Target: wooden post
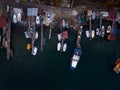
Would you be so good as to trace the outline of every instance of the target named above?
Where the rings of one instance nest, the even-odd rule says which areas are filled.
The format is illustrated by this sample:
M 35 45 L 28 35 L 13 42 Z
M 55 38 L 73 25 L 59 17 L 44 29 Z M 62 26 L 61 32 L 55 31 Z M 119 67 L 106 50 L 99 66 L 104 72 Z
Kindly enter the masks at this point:
M 43 51 L 43 21 L 41 19 L 41 51 Z M 43 18 L 43 17 L 42 16 L 42 18 Z
M 11 21 L 12 20 L 8 19 L 8 24 L 7 37 L 7 58 L 9 61 L 11 54 L 10 56 L 11 52 L 10 54 L 11 50 L 10 47 L 11 49 L 11 44 L 10 46 L 11 42 Z

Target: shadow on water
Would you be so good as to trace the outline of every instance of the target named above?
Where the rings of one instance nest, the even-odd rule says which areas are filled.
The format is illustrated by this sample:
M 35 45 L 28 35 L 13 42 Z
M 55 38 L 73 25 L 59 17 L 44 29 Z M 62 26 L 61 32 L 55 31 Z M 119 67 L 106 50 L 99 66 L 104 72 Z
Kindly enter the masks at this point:
M 69 32 L 68 47 L 66 53 L 57 52 L 56 47 L 58 41 L 57 40 L 57 35 L 55 31 L 54 33 L 53 31 L 51 40 L 48 40 L 48 33 L 47 28 L 45 33 L 44 34 L 46 39 L 46 44 L 42 53 L 40 50 L 40 35 L 39 37 L 36 45 L 38 46 L 38 52 L 36 56 L 32 56 L 30 51 L 26 51 L 26 45 L 28 42 L 25 37 L 24 34 L 24 28 L 21 26 L 15 26 L 17 27 L 12 27 L 12 46 L 14 51 L 14 55 L 13 59 L 9 60 L 5 60 L 5 52 L 0 52 L 0 90 L 106 90 L 104 89 L 111 90 L 120 89 L 119 85 L 120 81 L 120 75 L 116 75 L 112 70 L 112 65 L 113 67 L 115 61 L 119 56 L 120 50 L 119 43 L 120 45 L 120 40 L 114 41 L 107 41 L 103 39 L 100 40 L 97 36 L 92 40 L 88 40 L 85 36 L 83 31 L 83 33 L 81 45 L 83 50 L 82 55 L 77 67 L 74 71 L 70 71 L 69 69 L 71 56 L 75 47 L 76 33 L 73 34 L 73 32 Z M 40 34 L 40 30 L 38 29 L 39 34 Z

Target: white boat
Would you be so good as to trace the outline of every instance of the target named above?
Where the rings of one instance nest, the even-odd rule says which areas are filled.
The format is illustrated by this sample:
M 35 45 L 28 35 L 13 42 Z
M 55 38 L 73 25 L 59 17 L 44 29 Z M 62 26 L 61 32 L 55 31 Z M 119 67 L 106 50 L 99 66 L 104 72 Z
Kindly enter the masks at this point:
M 22 17 L 20 12 L 19 14 L 18 12 L 17 17 L 17 21 L 20 22 Z
M 112 27 L 109 25 L 107 28 L 107 34 L 111 33 Z
M 13 22 L 16 23 L 17 23 L 17 17 L 14 13 L 13 18 Z
M 90 34 L 88 30 L 86 30 L 86 37 L 89 38 L 90 36 Z
M 81 48 L 75 48 L 74 52 L 73 53 L 71 64 L 70 68 L 71 70 L 75 69 L 78 63 L 78 61 L 79 61 L 81 56 L 82 50 Z
M 35 39 L 38 39 L 38 32 L 36 32 L 35 35 Z
M 58 41 L 61 41 L 62 37 L 61 38 L 61 33 L 57 35 L 58 37 Z
M 35 56 L 37 52 L 38 48 L 36 47 L 34 47 L 32 51 L 32 55 L 34 55 Z
M 57 45 L 57 51 L 60 51 L 61 47 L 61 43 L 59 42 Z
M 36 16 L 36 24 L 40 24 L 40 17 L 38 16 Z
M 104 37 L 105 33 L 105 28 L 106 27 L 102 26 L 101 31 L 101 36 Z
M 62 23 L 62 27 L 64 28 L 66 26 L 65 21 L 63 18 Z
M 92 12 L 92 14 L 91 18 L 94 20 L 96 17 L 96 13 L 94 12 Z
M 26 30 L 24 33 L 26 38 L 29 38 L 28 32 Z
M 67 48 L 67 44 L 65 43 L 63 46 L 63 52 L 65 52 Z
M 94 38 L 95 36 L 95 31 L 93 29 L 91 32 L 91 38 Z
M 96 34 L 98 37 L 99 34 L 99 30 L 100 32 L 99 28 L 96 28 Z

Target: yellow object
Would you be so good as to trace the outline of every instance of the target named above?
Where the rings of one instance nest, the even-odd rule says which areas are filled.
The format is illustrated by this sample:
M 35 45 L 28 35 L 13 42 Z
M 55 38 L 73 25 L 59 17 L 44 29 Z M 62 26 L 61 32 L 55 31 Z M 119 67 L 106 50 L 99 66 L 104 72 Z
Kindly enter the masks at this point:
M 117 74 L 120 73 L 120 63 L 118 63 L 113 69 Z
M 27 44 L 27 50 L 30 50 L 31 48 L 31 44 Z

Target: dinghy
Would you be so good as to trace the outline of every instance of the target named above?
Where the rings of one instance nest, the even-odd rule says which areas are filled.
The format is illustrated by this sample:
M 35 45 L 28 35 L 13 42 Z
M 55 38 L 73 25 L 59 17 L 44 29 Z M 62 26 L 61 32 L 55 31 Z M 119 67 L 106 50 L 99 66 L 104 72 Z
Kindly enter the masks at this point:
M 38 48 L 36 47 L 34 47 L 32 51 L 32 55 L 34 55 L 35 56 L 37 52 Z
M 88 30 L 86 30 L 86 37 L 89 38 L 90 36 L 90 34 Z
M 36 16 L 36 24 L 40 24 L 40 20 L 39 16 Z
M 113 28 L 109 25 L 107 28 L 107 34 L 110 34 L 112 29 Z
M 99 28 L 97 28 L 96 30 L 96 34 L 98 37 L 99 33 Z
M 62 37 L 61 38 L 61 33 L 57 35 L 58 37 L 58 41 L 61 41 Z
M 20 22 L 21 20 L 21 13 L 18 13 L 17 16 L 17 21 Z
M 38 39 L 38 32 L 36 32 L 35 35 L 35 39 Z
M 91 18 L 94 20 L 96 17 L 96 13 L 94 12 L 92 12 L 92 14 Z
M 59 42 L 57 45 L 57 51 L 60 51 L 61 47 L 61 43 Z
M 106 27 L 102 26 L 101 31 L 101 36 L 104 37 L 105 33 L 105 28 Z
M 91 38 L 93 39 L 95 36 L 95 31 L 93 29 L 91 33 Z
M 67 48 L 67 44 L 65 43 L 63 46 L 63 52 L 65 52 Z
M 13 18 L 13 22 L 16 23 L 17 23 L 17 17 L 14 13 Z

